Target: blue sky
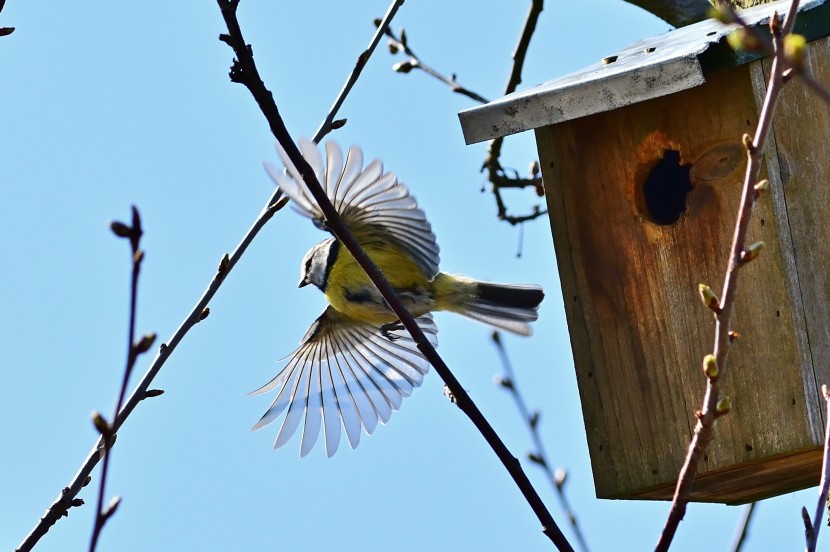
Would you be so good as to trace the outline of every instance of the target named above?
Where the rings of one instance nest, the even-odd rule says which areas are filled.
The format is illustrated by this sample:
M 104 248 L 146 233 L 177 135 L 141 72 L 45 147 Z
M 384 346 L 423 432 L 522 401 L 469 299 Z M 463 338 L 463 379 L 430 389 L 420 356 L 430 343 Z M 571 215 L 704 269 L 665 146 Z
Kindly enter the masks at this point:
M 140 282 L 139 332 L 155 331 L 166 341 L 203 291 L 223 254 L 232 250 L 273 190 L 261 162 L 277 159 L 266 123 L 246 90 L 227 79 L 232 52 L 216 38 L 225 29 L 215 2 L 46 2 L 9 0 L 0 21 L 18 30 L 0 41 L 0 103 L 3 139 L 0 157 L 0 243 L 4 257 L 0 303 L 0 375 L 0 440 L 4 443 L 0 509 L 0 549 L 13 549 L 79 467 L 97 437 L 88 419 L 92 410 L 111 412 L 124 365 L 129 261 L 127 245 L 109 234 L 108 221 L 128 218 L 130 204 L 138 205 L 144 219 L 146 257 Z M 107 495 L 122 494 L 124 503 L 104 531 L 99 550 L 550 550 L 529 507 L 473 426 L 443 395 L 440 379 L 433 373 L 383 428 L 328 461 L 320 447 L 300 460 L 298 440 L 273 452 L 274 428 L 248 432 L 271 400 L 245 395 L 271 378 L 326 303 L 317 289 L 296 287 L 302 254 L 324 236 L 306 220 L 285 209 L 266 227 L 211 304 L 211 316 L 190 333 L 154 383 L 167 393 L 141 405 L 121 430 L 113 457 Z M 544 218 L 525 227 L 521 259 L 516 256 L 520 231 L 496 220 L 492 196 L 480 192 L 485 145 L 464 146 L 456 113 L 473 104 L 420 74 L 399 75 L 389 69 L 396 59 L 378 50 L 340 114 L 350 122 L 333 136 L 342 144 L 360 143 L 368 158 L 379 157 L 409 185 L 430 219 L 442 249 L 442 269 L 487 280 L 543 284 L 548 292 L 532 339 L 505 338 L 526 400 L 542 412 L 541 432 L 554 464 L 569 469 L 568 494 L 593 550 L 648 549 L 657 541 L 669 504 L 595 499 L 549 226 Z M 240 7 L 240 23 L 294 136 L 310 136 L 318 126 L 389 2 L 246 2 Z M 501 94 L 528 3 L 408 0 L 395 21 L 424 60 L 491 99 Z M 668 30 L 668 25 L 621 1 L 547 2 L 527 60 L 523 87 L 581 68 L 639 38 Z M 492 382 L 500 367 L 485 326 L 439 313 L 440 353 L 517 456 L 529 450 L 529 439 L 507 394 Z M 762 503 L 748 550 L 803 547 L 800 506 L 814 506 L 813 489 Z M 691 505 L 673 550 L 726 549 L 741 510 L 723 506 Z M 92 527 L 96 481 L 81 495 L 88 503 L 59 522 L 38 546 L 41 551 L 85 550 Z M 503 164 L 524 170 L 536 154 L 531 133 L 507 140 Z M 526 469 L 566 534 L 571 532 L 542 474 L 529 464 Z M 539 199 L 516 191 L 506 198 L 518 213 Z

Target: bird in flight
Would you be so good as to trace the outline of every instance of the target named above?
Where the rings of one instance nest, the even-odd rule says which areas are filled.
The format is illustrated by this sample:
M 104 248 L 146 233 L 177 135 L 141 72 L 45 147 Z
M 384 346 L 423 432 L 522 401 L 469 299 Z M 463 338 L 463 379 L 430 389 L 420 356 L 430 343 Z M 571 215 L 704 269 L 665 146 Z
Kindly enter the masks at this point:
M 312 451 L 322 429 L 327 455 L 332 456 L 339 447 L 342 427 L 351 448 L 358 446 L 362 430 L 371 435 L 379 422 L 385 424 L 426 375 L 430 365 L 356 260 L 334 236 L 315 244 L 302 260 L 300 287 L 313 284 L 325 294 L 329 304 L 314 322 L 281 371 L 272 380 L 252 393 L 256 395 L 279 389 L 273 403 L 252 429 L 258 430 L 276 421 L 285 412 L 274 446 L 284 446 L 302 424 L 301 457 Z M 487 283 L 439 271 L 439 248 L 425 215 L 407 189 L 392 172 L 384 172 L 382 161 L 374 160 L 364 167 L 363 151 L 353 145 L 345 155 L 334 141 L 325 144 L 325 161 L 314 143 L 302 139 L 298 146 L 345 225 L 375 264 L 379 267 L 433 346 L 437 346 L 437 329 L 430 312 L 447 310 L 519 335 L 531 335 L 530 322 L 535 321 L 544 293 L 540 286 Z M 286 171 L 266 163 L 267 172 L 281 190 L 290 198 L 295 209 L 326 231 L 324 215 L 280 144 L 276 146 Z

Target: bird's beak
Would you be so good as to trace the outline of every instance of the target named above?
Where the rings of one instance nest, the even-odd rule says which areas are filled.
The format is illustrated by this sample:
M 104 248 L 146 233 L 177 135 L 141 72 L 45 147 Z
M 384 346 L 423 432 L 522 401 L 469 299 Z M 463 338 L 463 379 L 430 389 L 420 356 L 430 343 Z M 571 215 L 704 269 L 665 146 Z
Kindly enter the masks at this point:
M 299 281 L 298 286 L 298 288 L 301 288 L 306 286 L 310 283 L 309 282 L 305 276 Z

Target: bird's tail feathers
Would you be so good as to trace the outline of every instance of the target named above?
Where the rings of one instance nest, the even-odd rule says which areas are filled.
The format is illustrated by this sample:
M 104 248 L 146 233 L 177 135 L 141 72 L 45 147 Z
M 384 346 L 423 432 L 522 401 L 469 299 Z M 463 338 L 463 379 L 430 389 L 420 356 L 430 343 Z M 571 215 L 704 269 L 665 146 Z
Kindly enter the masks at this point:
M 533 333 L 529 323 L 538 319 L 538 308 L 545 295 L 540 285 L 521 285 L 475 282 L 475 292 L 472 298 L 456 311 L 462 315 L 502 330 L 521 335 L 528 336 Z

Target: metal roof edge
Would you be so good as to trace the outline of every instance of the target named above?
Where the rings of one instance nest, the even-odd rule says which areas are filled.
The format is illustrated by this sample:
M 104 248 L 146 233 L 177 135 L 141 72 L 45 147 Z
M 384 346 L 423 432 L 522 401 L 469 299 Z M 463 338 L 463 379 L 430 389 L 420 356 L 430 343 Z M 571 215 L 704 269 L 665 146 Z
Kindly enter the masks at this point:
M 471 144 L 614 109 L 699 86 L 705 82 L 704 69 L 701 65 L 700 55 L 734 29 L 737 25 L 724 25 L 714 20 L 707 20 L 631 44 L 615 55 L 582 70 L 524 90 L 518 91 L 486 104 L 462 111 L 458 114 L 466 144 Z M 766 22 L 774 11 L 782 12 L 782 6 L 789 6 L 790 0 L 782 0 L 741 11 L 742 15 L 748 23 L 757 25 Z M 824 4 L 825 0 L 807 0 L 800 7 L 801 12 Z M 733 61 L 737 64 L 748 62 L 752 57 L 736 56 Z M 573 93 L 577 87 L 580 93 Z

